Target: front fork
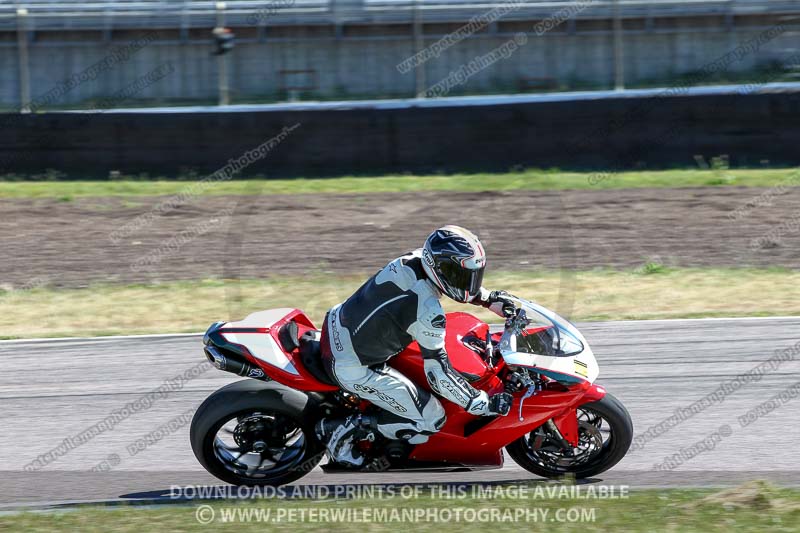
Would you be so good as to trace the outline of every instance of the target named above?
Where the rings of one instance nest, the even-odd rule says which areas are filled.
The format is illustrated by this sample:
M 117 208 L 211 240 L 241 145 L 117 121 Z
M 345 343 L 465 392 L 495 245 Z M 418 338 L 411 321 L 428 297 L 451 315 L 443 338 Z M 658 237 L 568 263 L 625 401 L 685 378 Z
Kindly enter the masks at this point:
M 578 446 L 579 438 L 579 427 L 577 415 L 577 406 L 566 410 L 561 414 L 550 419 L 545 423 L 545 427 L 558 439 L 562 446 L 571 450 Z M 587 382 L 581 385 L 586 391 L 581 398 L 581 404 L 598 401 L 604 397 L 606 392 L 603 387 Z
M 551 432 L 565 449 L 573 450 L 578 444 L 578 438 L 579 434 L 578 429 L 577 411 L 572 409 L 559 416 L 550 419 L 544 424 Z

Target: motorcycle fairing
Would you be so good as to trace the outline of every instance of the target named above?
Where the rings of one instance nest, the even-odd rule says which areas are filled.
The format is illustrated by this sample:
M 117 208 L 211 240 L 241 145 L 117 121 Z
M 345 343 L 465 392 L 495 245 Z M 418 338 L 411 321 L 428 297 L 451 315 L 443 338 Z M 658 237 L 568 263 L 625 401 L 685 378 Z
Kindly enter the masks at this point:
M 506 329 L 497 346 L 506 364 L 534 369 L 538 373 L 562 382 L 571 383 L 594 382 L 599 374 L 599 368 L 592 351 L 584 337 L 576 327 L 567 320 L 547 308 L 526 300 L 514 298 L 520 307 L 525 310 L 532 327 L 526 329 L 519 336 Z M 532 350 L 530 345 L 523 342 L 526 335 L 540 335 L 548 331 L 555 332 L 554 337 L 566 342 L 572 349 L 565 353 L 552 349 L 539 352 Z
M 475 417 L 457 405 L 441 399 L 448 419 L 441 431 L 431 436 L 429 440 L 413 449 L 410 459 L 421 462 L 446 463 L 480 466 L 501 466 L 503 462 L 502 448 L 532 431 L 551 418 L 568 441 L 577 444 L 577 406 L 604 397 L 605 390 L 584 378 L 568 384 L 562 373 L 558 382 L 525 399 L 520 411 L 521 393 L 515 394 L 510 413 L 503 417 Z M 285 308 L 253 313 L 242 321 L 216 324 L 205 334 L 208 340 L 221 347 L 239 353 L 264 370 L 269 377 L 282 384 L 303 391 L 335 391 L 339 388 L 319 382 L 302 364 L 297 350 L 288 351 L 283 348 L 278 337 L 280 328 L 291 321 L 297 322 L 299 333 L 314 329 L 314 325 L 301 310 Z M 491 395 L 505 390 L 497 371 L 509 361 L 498 360 L 492 367 L 475 339 L 485 339 L 489 332 L 489 326 L 468 313 L 448 313 L 445 342 L 451 365 L 475 387 L 484 390 Z M 429 390 L 418 345 L 413 343 L 389 361 L 389 365 L 400 371 L 420 387 Z M 544 359 L 535 359 L 537 373 L 544 370 Z M 587 344 L 584 354 L 597 366 Z M 573 357 L 552 357 L 573 363 Z M 493 343 L 501 339 L 495 333 Z
M 587 401 L 595 401 L 605 396 L 605 389 L 587 382 L 572 385 L 569 389 L 561 387 L 541 391 L 524 401 L 520 417 L 521 394 L 516 394 L 508 416 L 486 417 L 474 417 L 452 402 L 442 401 L 448 418 L 442 430 L 432 435 L 427 442 L 416 446 L 409 457 L 422 461 L 444 461 L 472 465 L 502 465 L 502 457 L 497 451 L 537 428 L 553 417 L 559 430 L 575 436 L 567 439 L 572 445 L 577 445 L 577 407 Z M 471 424 L 479 428 L 470 433 Z
M 229 350 L 245 358 L 262 369 L 269 378 L 295 389 L 306 391 L 337 391 L 338 387 L 321 382 L 314 377 L 301 362 L 299 349 L 288 351 L 282 346 L 279 336 L 282 327 L 291 322 L 296 322 L 299 335 L 315 328 L 313 323 L 300 309 L 280 308 L 253 313 L 240 321 L 214 324 L 206 334 L 206 339 L 222 349 Z

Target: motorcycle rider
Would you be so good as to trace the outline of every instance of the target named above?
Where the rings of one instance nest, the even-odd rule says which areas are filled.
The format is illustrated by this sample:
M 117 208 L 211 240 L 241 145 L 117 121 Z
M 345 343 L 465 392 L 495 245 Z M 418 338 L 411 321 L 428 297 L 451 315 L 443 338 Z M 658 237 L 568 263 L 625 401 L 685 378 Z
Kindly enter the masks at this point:
M 472 414 L 480 416 L 507 415 L 511 404 L 512 396 L 504 392 L 490 397 L 485 391 L 476 390 L 452 367 L 445 350 L 445 315 L 439 299 L 443 294 L 460 303 L 470 303 L 488 308 L 502 317 L 513 312 L 515 306 L 506 291 L 489 291 L 481 286 L 487 258 L 483 246 L 474 234 L 459 226 L 447 225 L 433 232 L 422 248 L 393 260 L 365 283 L 348 300 L 330 309 L 323 326 L 321 341 L 326 370 L 341 387 L 383 409 L 376 417 L 351 416 L 344 420 L 322 420 L 317 426 L 317 433 L 326 444 L 330 459 L 345 466 L 358 467 L 364 464 L 364 456 L 354 445 L 375 430 L 387 438 L 417 444 L 427 441 L 428 436 L 440 430 L 445 422 L 445 412 L 440 402 L 385 362 L 415 340 L 419 344 L 429 385 L 436 394 L 459 405 Z

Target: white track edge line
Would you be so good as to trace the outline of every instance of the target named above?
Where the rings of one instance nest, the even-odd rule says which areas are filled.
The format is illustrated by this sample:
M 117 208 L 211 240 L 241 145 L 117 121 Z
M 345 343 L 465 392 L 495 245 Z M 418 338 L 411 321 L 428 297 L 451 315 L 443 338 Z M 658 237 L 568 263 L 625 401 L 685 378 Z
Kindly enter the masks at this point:
M 173 338 L 184 338 L 202 336 L 204 332 L 194 333 L 175 333 L 131 335 L 84 337 L 65 337 L 43 338 L 15 339 L 0 340 L 0 344 L 62 342 L 86 342 L 110 340 L 123 340 Z M 670 323 L 689 322 L 728 321 L 766 321 L 770 320 L 777 321 L 800 320 L 800 316 L 765 316 L 763 317 L 726 317 L 659 319 L 635 320 L 578 321 L 582 324 L 638 323 L 653 323 L 666 322 Z M 497 327 L 501 324 L 491 324 L 492 327 Z

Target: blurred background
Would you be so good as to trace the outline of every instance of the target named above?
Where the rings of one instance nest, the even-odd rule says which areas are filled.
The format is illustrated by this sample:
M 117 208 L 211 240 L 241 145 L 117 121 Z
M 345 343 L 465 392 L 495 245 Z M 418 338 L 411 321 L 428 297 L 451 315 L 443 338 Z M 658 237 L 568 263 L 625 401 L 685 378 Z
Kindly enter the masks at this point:
M 798 81 L 800 67 L 797 30 L 800 2 L 789 0 L 664 0 L 528 1 L 490 2 L 455 0 L 292 0 L 254 1 L 124 0 L 81 2 L 72 0 L 17 1 L 0 4 L 0 57 L 4 66 L 0 86 L 0 104 L 7 109 L 22 108 L 85 67 L 103 59 L 111 47 L 142 38 L 146 46 L 108 74 L 87 80 L 36 108 L 47 109 L 102 107 L 102 101 L 157 67 L 169 62 L 175 72 L 127 97 L 124 106 L 183 104 L 250 103 L 315 100 L 407 98 L 418 96 L 470 60 L 494 50 L 520 32 L 530 33 L 530 41 L 492 67 L 475 74 L 467 82 L 449 91 L 449 95 L 507 94 L 650 87 L 681 84 L 706 85 L 724 82 Z M 767 29 L 786 26 L 768 45 L 752 50 L 715 72 L 704 71 L 707 65 Z M 417 53 L 418 62 L 402 63 Z
M 797 163 L 795 114 L 800 70 L 800 2 L 784 0 L 673 1 L 590 0 L 567 2 L 509 0 L 505 2 L 367 0 L 177 1 L 128 1 L 90 2 L 38 0 L 0 3 L 0 107 L 7 111 L 0 137 L 0 174 L 101 179 L 122 175 L 182 177 L 207 173 L 291 124 L 303 123 L 303 135 L 289 140 L 290 147 L 252 165 L 240 176 L 304 177 L 370 173 L 506 171 L 521 168 L 601 169 L 658 168 L 693 165 L 698 157 L 724 157 L 734 166 L 790 165 Z M 83 110 L 83 114 L 57 112 Z
M 390 260 L 421 245 L 432 230 L 445 223 L 466 226 L 480 237 L 488 253 L 486 285 L 538 301 L 581 325 L 599 360 L 602 383 L 630 408 L 638 437 L 736 379 L 746 384 L 630 453 L 605 480 L 639 487 L 708 487 L 762 479 L 796 486 L 800 461 L 797 424 L 762 407 L 778 394 L 797 402 L 800 312 L 800 0 L 503 1 L 425 0 L 237 0 L 222 2 L 170 0 L 0 0 L 0 339 L 0 402 L 0 475 L 5 503 L 115 498 L 161 490 L 175 483 L 212 483 L 189 451 L 187 422 L 181 418 L 156 444 L 134 455 L 130 447 L 181 413 L 191 413 L 210 392 L 236 376 L 208 370 L 163 401 L 32 470 L 25 467 L 120 408 L 204 360 L 200 334 L 215 320 L 235 320 L 267 308 L 300 307 L 316 322 Z M 793 503 L 762 513 L 765 494 L 758 486 L 744 506 L 763 531 Z M 510 465 L 490 479 L 530 479 L 520 468 Z M 689 457 L 684 448 L 710 439 L 715 447 Z M 327 482 L 315 471 L 308 482 Z M 449 311 L 475 311 L 447 303 Z
M 39 333 L 194 331 L 221 312 L 232 319 L 278 298 L 281 305 L 298 304 L 282 287 L 303 285 L 316 315 L 343 297 L 361 278 L 396 254 L 415 247 L 437 225 L 455 222 L 474 229 L 487 243 L 498 279 L 529 288 L 570 316 L 595 319 L 790 314 L 798 306 L 788 287 L 800 262 L 796 216 L 800 130 L 800 0 L 662 0 L 500 1 L 425 0 L 115 1 L 1 0 L 0 6 L 0 202 L 4 206 L 0 240 L 9 251 L 0 270 L 8 308 L 4 337 L 24 336 L 31 326 Z M 175 301 L 161 325 L 151 311 L 152 293 L 164 289 L 159 301 Z M 90 307 L 79 313 L 73 304 L 55 313 L 56 296 Z M 201 281 L 212 296 L 185 304 Z M 119 316 L 112 300 L 126 301 L 131 316 Z M 91 298 L 48 290 L 90 290 Z M 49 318 L 19 321 L 22 312 Z M 238 280 L 248 290 L 232 290 L 229 280 Z M 163 289 L 158 283 L 190 283 Z

